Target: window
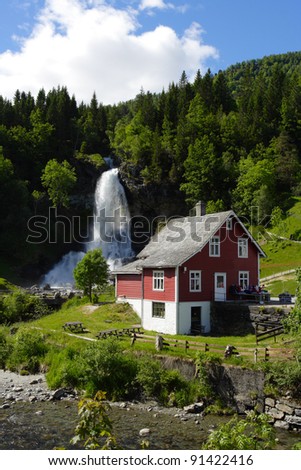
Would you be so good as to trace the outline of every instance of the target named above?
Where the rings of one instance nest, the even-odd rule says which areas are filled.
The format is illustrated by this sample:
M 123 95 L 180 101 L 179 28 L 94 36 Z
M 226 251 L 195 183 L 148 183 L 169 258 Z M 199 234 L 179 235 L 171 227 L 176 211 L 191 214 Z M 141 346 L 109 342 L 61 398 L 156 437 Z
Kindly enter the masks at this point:
M 240 271 L 239 274 L 239 285 L 242 289 L 246 289 L 249 285 L 249 272 L 247 271 Z
M 190 292 L 200 292 L 201 290 L 201 271 L 190 271 Z
M 233 219 L 234 218 L 230 218 L 226 220 L 226 229 L 228 230 L 232 230 L 233 224 L 232 225 Z
M 238 241 L 238 257 L 243 258 L 247 258 L 248 256 L 248 239 L 244 238 L 239 238 Z
M 210 239 L 209 248 L 209 254 L 210 256 L 214 256 L 219 257 L 220 255 L 220 238 L 218 237 L 213 237 Z
M 152 305 L 152 317 L 159 318 L 165 318 L 165 303 L 161 302 L 153 302 Z
M 164 289 L 164 271 L 153 271 L 153 290 L 158 290 L 163 291 Z

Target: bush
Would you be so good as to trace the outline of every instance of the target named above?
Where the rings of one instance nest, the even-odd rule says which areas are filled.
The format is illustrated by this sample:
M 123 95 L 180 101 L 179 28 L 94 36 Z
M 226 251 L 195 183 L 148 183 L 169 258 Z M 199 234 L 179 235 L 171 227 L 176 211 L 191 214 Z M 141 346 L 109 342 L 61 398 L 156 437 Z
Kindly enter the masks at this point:
M 36 373 L 39 371 L 41 362 L 44 358 L 48 349 L 47 344 L 46 346 L 44 335 L 40 332 L 36 330 L 23 329 L 18 331 L 14 339 L 12 352 L 8 359 L 7 364 L 10 369 L 14 370 L 18 370 L 22 369 L 27 371 L 30 373 Z
M 211 384 L 209 374 L 209 370 L 214 368 L 216 366 L 220 365 L 222 361 L 220 357 L 216 354 L 212 353 L 211 354 L 207 353 L 198 353 L 196 360 L 196 364 L 198 372 L 199 385 L 200 389 L 199 390 L 202 398 L 207 399 L 205 400 L 210 401 L 216 398 L 216 394 Z
M 258 414 L 253 411 L 248 413 L 245 420 L 237 416 L 236 416 L 226 423 L 222 425 L 211 433 L 206 442 L 202 447 L 202 449 L 209 450 L 263 450 L 275 448 L 276 442 L 275 438 L 276 434 L 275 429 L 270 425 L 268 416 L 264 414 Z
M 11 353 L 12 348 L 11 345 L 7 342 L 6 335 L 2 332 L 0 330 L 0 368 L 4 368 L 6 367 L 6 363 L 8 358 Z
M 49 367 L 46 377 L 47 383 L 50 388 L 53 389 L 61 387 L 71 387 L 80 389 L 84 387 L 84 374 L 83 361 L 82 363 L 80 352 L 72 347 L 68 346 L 58 353 L 56 349 L 50 349 L 45 360 Z
M 188 382 L 182 377 L 178 370 L 169 369 L 165 369 L 160 361 L 147 356 L 139 359 L 138 368 L 137 381 L 140 387 L 147 398 L 154 398 L 159 400 L 163 405 L 170 406 L 178 406 L 182 407 L 195 401 L 199 398 L 199 385 L 196 381 Z
M 5 296 L 0 307 L 2 311 L 1 319 L 1 323 L 11 324 L 17 322 L 30 320 L 39 318 L 45 314 L 50 313 L 48 307 L 43 300 L 35 296 L 29 294 L 21 290 L 16 290 L 18 291 L 12 293 Z
M 262 364 L 261 367 L 265 372 L 265 390 L 267 394 L 272 395 L 278 396 L 280 392 L 280 394 L 285 394 L 289 390 L 291 394 L 295 397 L 301 397 L 301 367 L 299 363 L 295 362 L 274 362 L 270 363 Z
M 131 397 L 134 393 L 135 384 L 135 380 L 137 372 L 137 360 L 130 355 L 124 353 L 120 344 L 115 338 L 109 339 L 104 341 L 91 344 L 82 352 L 81 359 L 83 361 L 84 375 L 83 379 L 87 393 L 93 395 L 100 390 L 107 392 L 108 398 L 114 400 Z

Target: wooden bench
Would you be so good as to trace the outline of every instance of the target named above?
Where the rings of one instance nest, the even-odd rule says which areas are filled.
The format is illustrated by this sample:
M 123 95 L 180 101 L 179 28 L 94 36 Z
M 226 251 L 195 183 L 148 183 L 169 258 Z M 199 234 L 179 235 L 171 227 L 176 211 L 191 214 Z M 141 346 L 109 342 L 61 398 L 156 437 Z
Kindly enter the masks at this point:
M 82 322 L 76 321 L 72 322 L 67 322 L 63 325 L 63 329 L 66 331 L 67 330 L 74 332 L 82 332 L 84 331 L 84 327 Z

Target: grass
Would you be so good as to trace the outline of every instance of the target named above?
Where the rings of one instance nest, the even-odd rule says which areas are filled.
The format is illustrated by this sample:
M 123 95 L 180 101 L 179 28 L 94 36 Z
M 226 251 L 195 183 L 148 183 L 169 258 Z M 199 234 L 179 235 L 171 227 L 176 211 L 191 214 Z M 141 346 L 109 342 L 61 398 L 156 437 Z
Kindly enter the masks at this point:
M 136 324 L 140 324 L 140 319 L 128 304 L 111 302 L 99 306 L 90 304 L 86 299 L 73 299 L 65 304 L 60 310 L 34 321 L 30 322 L 27 326 L 41 329 L 47 337 L 47 341 L 55 345 L 60 348 L 70 345 L 76 346 L 77 350 L 83 347 L 88 343 L 84 339 L 96 340 L 96 334 L 103 330 L 112 329 L 122 329 Z M 235 346 L 237 350 L 243 354 L 243 348 L 256 349 L 256 344 L 255 335 L 250 334 L 243 336 L 201 336 L 171 335 L 163 334 L 165 342 L 171 340 L 186 341 L 190 342 L 190 347 L 185 353 L 184 345 L 178 345 L 176 348 L 173 341 L 170 342 L 170 346 L 162 348 L 162 354 L 176 357 L 195 358 L 198 351 L 204 351 L 204 343 L 209 344 L 211 353 L 212 344 L 219 347 L 217 352 L 219 356 L 223 355 L 224 350 L 228 344 Z M 140 338 L 132 345 L 132 338 L 128 336 L 118 337 L 125 350 L 130 349 L 139 352 L 154 354 L 158 353 L 155 347 L 155 338 L 157 333 L 153 331 L 144 331 L 144 336 L 152 336 L 147 343 Z M 69 321 L 80 321 L 84 324 L 86 331 L 77 335 L 69 334 L 63 330 L 62 325 Z M 280 338 L 275 345 L 272 338 L 262 342 L 258 347 L 263 348 L 268 346 L 277 348 L 283 342 Z M 250 351 L 250 361 L 253 362 L 253 357 Z M 194 345 L 192 343 L 199 343 L 199 349 Z M 244 358 L 244 365 L 248 362 L 247 358 Z
M 280 241 L 266 242 L 262 247 L 266 254 L 267 258 L 261 260 L 261 277 L 265 277 L 273 274 L 287 271 L 301 266 L 301 245 L 290 241 L 278 240 Z
M 290 275 L 287 275 L 280 278 L 282 279 L 277 279 L 265 282 L 265 286 L 271 294 L 273 296 L 277 296 L 282 293 L 287 292 L 288 292 L 294 295 L 296 290 L 297 284 L 294 274 Z

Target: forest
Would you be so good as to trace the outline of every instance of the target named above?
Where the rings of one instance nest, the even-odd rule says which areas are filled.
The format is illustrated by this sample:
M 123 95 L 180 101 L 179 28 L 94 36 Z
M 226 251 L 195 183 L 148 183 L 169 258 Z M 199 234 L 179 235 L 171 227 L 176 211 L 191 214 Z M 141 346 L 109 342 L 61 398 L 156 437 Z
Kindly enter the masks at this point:
M 107 167 L 104 158 L 111 156 L 120 169 L 120 177 L 126 189 L 132 214 L 146 217 L 171 216 L 176 209 L 180 215 L 185 215 L 198 200 L 206 202 L 208 212 L 232 209 L 240 216 L 250 221 L 252 208 L 256 207 L 259 220 L 268 220 L 276 209 L 284 213 L 289 209 L 292 196 L 301 196 L 301 52 L 290 52 L 234 65 L 215 74 L 209 70 L 203 75 L 197 71 L 193 82 L 189 82 L 184 70 L 177 83 L 171 83 L 167 89 L 155 94 L 141 89 L 133 100 L 104 106 L 92 90 L 90 103 L 78 103 L 64 85 L 49 91 L 41 89 L 36 97 L 27 92 L 17 90 L 12 101 L 0 96 L 0 275 L 5 276 L 4 270 L 10 265 L 18 276 L 37 278 L 51 266 L 61 255 L 70 250 L 63 241 L 27 243 L 28 221 L 34 216 L 46 217 L 51 207 L 61 216 L 86 218 L 93 210 L 93 194 L 97 178 Z

